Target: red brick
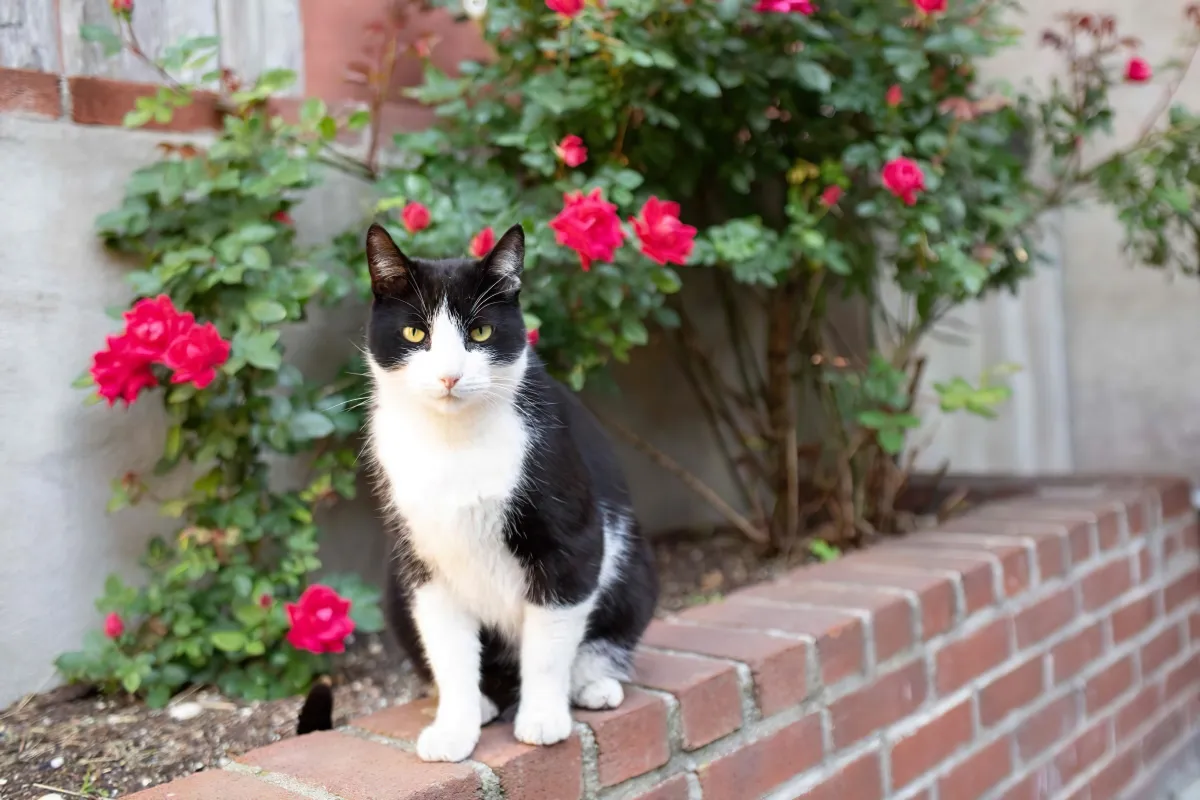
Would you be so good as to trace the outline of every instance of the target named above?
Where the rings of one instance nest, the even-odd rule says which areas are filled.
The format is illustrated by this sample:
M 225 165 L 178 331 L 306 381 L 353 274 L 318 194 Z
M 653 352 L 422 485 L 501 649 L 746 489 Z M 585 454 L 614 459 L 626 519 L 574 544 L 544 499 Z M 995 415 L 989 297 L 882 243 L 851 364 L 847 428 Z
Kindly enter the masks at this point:
M 1130 560 L 1122 558 L 1095 570 L 1083 577 L 1081 584 L 1084 609 L 1091 611 L 1107 605 L 1132 588 L 1132 576 Z
M 1138 579 L 1143 584 L 1151 582 L 1155 576 L 1155 572 L 1152 554 L 1148 547 L 1142 547 L 1137 551 L 1138 571 Z
M 924 662 L 919 660 L 877 678 L 874 682 L 833 702 L 829 708 L 833 729 L 833 742 L 839 750 L 912 713 L 924 702 L 927 692 L 927 678 Z
M 1096 521 L 1098 529 L 1103 530 L 1113 527 L 1119 528 L 1121 519 L 1125 518 L 1131 536 L 1138 536 L 1146 532 L 1148 523 L 1145 511 L 1145 504 L 1153 495 L 1142 487 L 1132 487 L 1122 488 L 1107 486 L 1095 497 L 1055 497 L 1047 496 L 1045 500 L 1048 508 L 1059 508 L 1065 513 L 1088 514 Z
M 1087 526 L 1072 527 L 1054 524 L 1030 524 L 1016 525 L 1006 521 L 971 518 L 959 524 L 955 519 L 941 526 L 942 530 L 966 531 L 987 536 L 989 540 L 1000 543 L 1007 539 L 1033 551 L 1036 557 L 1040 575 L 1042 580 L 1064 575 L 1070 564 L 1082 562 L 1090 556 L 1091 544 Z
M 1192 505 L 1191 486 L 1187 480 L 1176 478 L 1165 477 L 1147 479 L 1146 483 L 1150 485 L 1159 493 L 1163 520 L 1169 521 L 1178 516 L 1188 515 L 1194 517 L 1196 512 Z
M 969 699 L 954 707 L 895 742 L 890 753 L 893 789 L 900 789 L 929 772 L 963 746 L 971 742 L 973 735 L 971 704 Z
M 1016 615 L 1015 624 L 1018 646 L 1024 648 L 1041 641 L 1065 627 L 1076 618 L 1077 611 L 1074 588 L 1069 586 L 1030 606 Z
M 985 726 L 992 726 L 1014 711 L 1022 709 L 1033 702 L 1043 692 L 1044 676 L 1043 657 L 1037 656 L 995 679 L 979 690 L 980 721 Z
M 1105 719 L 1089 728 L 1074 739 L 1055 757 L 1054 764 L 1063 784 L 1068 784 L 1102 758 L 1107 750 L 1110 737 L 1110 721 Z
M 1121 792 L 1133 779 L 1138 771 L 1138 755 L 1136 747 L 1119 754 L 1106 765 L 1088 784 L 1091 800 L 1115 800 Z
M 59 75 L 23 69 L 0 68 L 0 113 L 20 113 L 56 119 L 62 115 L 62 108 Z
M 138 98 L 154 96 L 160 87 L 155 84 L 137 83 L 90 76 L 75 76 L 68 79 L 71 96 L 72 118 L 78 124 L 120 126 L 128 112 L 134 110 Z M 144 127 L 149 130 L 193 131 L 220 128 L 221 118 L 216 95 L 210 92 L 196 92 L 190 105 L 176 109 L 171 121 L 165 124 L 149 123 Z
M 907 590 L 916 594 L 920 612 L 921 634 L 926 640 L 949 630 L 958 616 L 954 582 L 948 577 L 925 570 L 900 566 L 872 566 L 849 556 L 836 562 L 804 569 L 810 580 L 840 584 L 856 584 L 875 589 Z
M 1008 530 L 995 531 L 1001 535 L 1008 533 L 1019 535 L 1050 534 L 1056 535 L 1066 540 L 1072 564 L 1079 564 L 1092 556 L 1092 539 L 1093 517 L 1089 514 L 1066 512 L 1056 509 L 1018 504 L 1019 500 L 1007 503 L 985 505 L 967 518 L 972 525 L 980 522 L 991 521 L 1008 525 Z M 1113 518 L 1113 543 L 1116 539 L 1115 517 Z
M 1060 683 L 1070 679 L 1103 654 L 1105 647 L 1101 623 L 1096 623 L 1057 645 L 1051 651 L 1055 683 Z
M 689 800 L 690 794 L 688 782 L 685 775 L 677 775 L 664 782 L 659 784 L 645 793 L 639 795 L 633 800 Z M 505 796 L 515 800 L 522 796 L 509 794 Z
M 813 584 L 795 580 L 780 580 L 748 589 L 744 594 L 778 601 L 850 612 L 869 612 L 872 622 L 877 661 L 885 661 L 914 645 L 914 612 L 907 600 L 896 594 L 860 588 L 851 589 L 843 587 Z
M 752 673 L 758 707 L 764 716 L 769 716 L 799 703 L 808 695 L 807 656 L 809 644 L 799 639 L 790 639 L 752 631 L 742 631 L 699 625 L 682 625 L 656 620 L 650 626 L 642 640 L 644 644 L 669 649 L 733 659 L 747 665 Z
M 1179 627 L 1173 625 L 1160 633 L 1152 639 L 1141 649 L 1140 658 L 1142 680 L 1146 681 L 1152 676 L 1166 663 L 1171 660 L 1183 650 L 1183 636 Z
M 574 735 L 564 743 L 548 747 L 535 747 L 520 743 L 513 737 L 512 724 L 496 724 L 485 726 L 472 758 L 487 764 L 499 777 L 502 785 L 510 797 L 520 797 L 573 800 L 582 794 L 582 747 L 578 736 Z M 355 727 L 395 739 L 415 742 L 422 729 L 432 722 L 436 712 L 436 701 L 429 697 L 409 703 L 395 706 L 350 722 Z
M 666 764 L 670 755 L 667 723 L 666 706 L 660 698 L 636 689 L 628 689 L 621 707 L 606 711 L 575 711 L 575 719 L 590 725 L 599 751 L 599 778 L 601 787 L 612 786 Z
M 989 789 L 1008 776 L 1012 768 L 1010 741 L 1006 738 L 1002 738 L 981 749 L 952 770 L 938 782 L 938 800 L 975 800 L 980 797 Z
M 1001 583 L 1005 596 L 1009 597 L 1027 590 L 1031 584 L 1030 556 L 1027 550 L 1020 541 L 1002 537 L 990 537 L 985 534 L 968 532 L 965 525 L 950 531 L 942 529 L 918 533 L 907 537 L 906 541 L 932 549 L 953 549 L 957 551 L 975 551 L 995 558 L 1000 567 Z
M 872 752 L 844 766 L 812 788 L 802 794 L 796 796 L 796 800 L 880 800 L 883 796 L 879 753 Z
M 1119 709 L 1114 719 L 1116 741 L 1120 743 L 1128 741 L 1136 730 L 1153 717 L 1161 705 L 1161 693 L 1159 684 L 1152 684 L 1142 688 L 1137 694 Z
M 1200 643 L 1200 612 L 1193 612 L 1189 617 L 1188 621 L 1189 639 L 1194 642 Z
M 1154 724 L 1147 732 L 1142 741 L 1141 755 L 1143 764 L 1149 767 L 1182 739 L 1186 731 L 1187 722 L 1184 710 L 1176 709 Z
M 737 674 L 732 664 L 696 656 L 679 656 L 640 649 L 635 656 L 634 676 L 637 684 L 672 693 L 678 699 L 684 749 L 691 750 L 712 742 L 740 728 L 743 722 L 740 690 Z
M 1180 576 L 1166 586 L 1163 593 L 1165 614 L 1171 613 L 1200 594 L 1200 570 L 1189 570 L 1188 572 Z
M 938 693 L 943 695 L 953 691 L 1004 662 L 1010 654 L 1010 641 L 1009 637 L 1010 623 L 1009 619 L 998 619 L 962 639 L 949 643 L 936 654 L 936 674 L 935 683 Z
M 1076 729 L 1078 716 L 1076 694 L 1072 693 L 1055 700 L 1032 715 L 1019 726 L 1016 733 L 1019 755 L 1024 760 L 1031 760 L 1047 752 L 1051 747 Z
M 126 797 L 126 800 L 212 800 L 217 797 L 223 800 L 299 800 L 302 796 L 281 789 L 249 776 L 218 770 L 207 770 Z
M 1172 702 L 1184 693 L 1194 687 L 1200 679 L 1200 658 L 1192 657 L 1168 673 L 1164 682 L 1164 703 L 1168 704 Z
M 284 740 L 241 756 L 238 760 L 266 770 L 292 776 L 306 783 L 350 800 L 375 800 L 381 797 L 409 800 L 474 800 L 480 790 L 479 776 L 467 764 L 424 763 L 413 754 L 391 747 L 334 732 L 320 732 Z
M 956 583 L 961 584 L 966 607 L 964 612 L 969 615 L 994 605 L 997 600 L 995 588 L 998 569 L 997 561 L 987 552 L 973 552 L 969 549 L 947 550 L 945 545 L 922 546 L 911 536 L 903 539 L 897 544 L 874 548 L 871 552 L 872 562 L 884 568 L 888 566 L 940 571 Z
M 864 634 L 862 622 L 855 616 L 824 609 L 799 610 L 780 604 L 753 601 L 748 598 L 740 598 L 690 609 L 681 615 L 685 620 L 744 630 L 777 631 L 810 636 L 814 639 L 825 685 L 831 685 L 845 678 L 861 673 L 865 664 Z
M 744 746 L 698 769 L 704 800 L 743 800 L 761 795 L 790 778 L 820 763 L 823 757 L 821 723 L 816 714 L 804 718 L 776 732 Z
M 1153 622 L 1155 618 L 1154 595 L 1147 595 L 1128 602 L 1112 613 L 1112 629 L 1114 645 L 1118 645 L 1144 632 Z
M 1085 705 L 1088 714 L 1093 715 L 1108 706 L 1133 686 L 1133 658 L 1127 657 L 1109 666 L 1087 681 L 1084 689 Z

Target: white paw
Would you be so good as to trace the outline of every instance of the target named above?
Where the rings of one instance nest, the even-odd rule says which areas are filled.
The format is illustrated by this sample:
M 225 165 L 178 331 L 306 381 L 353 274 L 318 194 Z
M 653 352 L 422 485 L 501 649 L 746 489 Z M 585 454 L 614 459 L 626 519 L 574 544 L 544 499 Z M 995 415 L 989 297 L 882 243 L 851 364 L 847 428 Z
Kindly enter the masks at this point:
M 578 707 L 595 710 L 618 708 L 624 700 L 623 686 L 615 678 L 600 678 L 585 685 L 577 687 L 572 691 L 572 702 Z
M 486 725 L 495 719 L 500 713 L 498 708 L 494 702 L 486 695 L 481 695 L 480 705 L 481 725 Z
M 516 739 L 524 743 L 534 745 L 549 745 L 568 739 L 572 730 L 572 721 L 567 704 L 541 705 L 531 707 L 523 703 L 519 707 L 514 726 L 514 734 Z
M 417 754 L 423 761 L 456 762 L 466 759 L 473 751 L 480 735 L 479 725 L 473 724 L 454 724 L 436 721 L 431 725 L 425 728 L 418 737 L 417 746 Z

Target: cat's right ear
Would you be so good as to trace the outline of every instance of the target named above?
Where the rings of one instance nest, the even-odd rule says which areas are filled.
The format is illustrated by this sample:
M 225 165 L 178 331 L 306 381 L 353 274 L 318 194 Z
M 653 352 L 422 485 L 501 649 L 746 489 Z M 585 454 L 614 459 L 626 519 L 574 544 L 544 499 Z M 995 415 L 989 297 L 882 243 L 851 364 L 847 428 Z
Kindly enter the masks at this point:
M 385 229 L 377 223 L 371 225 L 366 236 L 366 251 L 373 292 L 377 295 L 383 295 L 400 291 L 410 278 L 411 264 Z

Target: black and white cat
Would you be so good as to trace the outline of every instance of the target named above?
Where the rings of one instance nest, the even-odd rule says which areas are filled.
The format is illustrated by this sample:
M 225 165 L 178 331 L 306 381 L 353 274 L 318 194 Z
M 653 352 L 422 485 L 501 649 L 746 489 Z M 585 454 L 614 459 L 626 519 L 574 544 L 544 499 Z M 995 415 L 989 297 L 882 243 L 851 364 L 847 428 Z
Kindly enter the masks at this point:
M 436 720 L 418 737 L 417 754 L 426 761 L 459 761 L 471 755 L 483 725 L 516 702 L 515 738 L 542 746 L 566 739 L 572 731 L 570 704 L 596 710 L 620 705 L 633 649 L 652 617 L 659 588 L 650 550 L 638 528 L 621 470 L 603 430 L 572 393 L 550 377 L 528 344 L 519 301 L 525 237 L 519 224 L 507 231 L 484 259 L 422 260 L 405 256 L 383 228 L 373 224 L 366 237 L 374 300 L 366 334 L 373 387 L 368 450 L 397 529 L 397 570 L 389 595 L 391 625 L 422 676 L 438 686 Z

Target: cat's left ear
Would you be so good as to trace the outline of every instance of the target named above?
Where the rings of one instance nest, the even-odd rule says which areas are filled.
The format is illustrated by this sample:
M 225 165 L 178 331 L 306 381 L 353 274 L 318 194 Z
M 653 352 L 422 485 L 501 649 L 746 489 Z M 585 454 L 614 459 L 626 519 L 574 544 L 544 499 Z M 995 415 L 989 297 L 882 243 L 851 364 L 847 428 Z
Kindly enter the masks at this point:
M 520 288 L 520 277 L 523 270 L 524 258 L 524 234 L 521 225 L 517 224 L 506 231 L 492 249 L 481 261 L 481 266 L 500 281 L 506 291 L 514 291 Z

